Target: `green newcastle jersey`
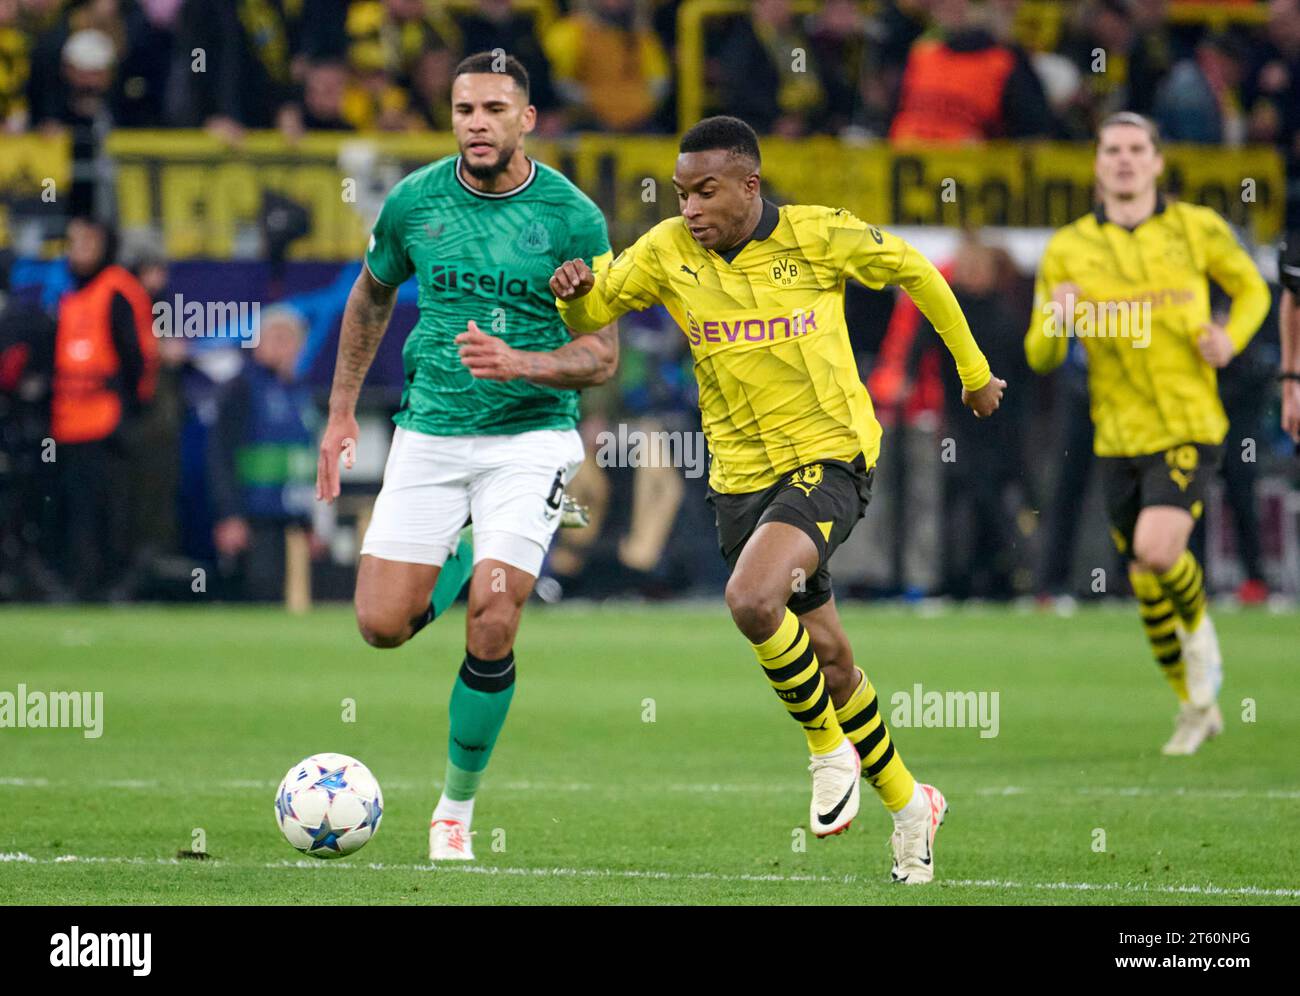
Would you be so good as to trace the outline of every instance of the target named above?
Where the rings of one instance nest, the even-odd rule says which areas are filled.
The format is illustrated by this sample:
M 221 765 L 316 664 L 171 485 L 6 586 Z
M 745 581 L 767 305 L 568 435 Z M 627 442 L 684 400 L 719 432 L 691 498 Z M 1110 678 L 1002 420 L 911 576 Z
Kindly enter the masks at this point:
M 419 318 L 403 347 L 405 380 L 401 408 L 393 420 L 406 429 L 434 435 L 510 434 L 538 429 L 575 427 L 578 414 L 578 392 L 536 385 L 525 381 L 500 382 L 475 379 L 461 361 L 455 340 L 472 318 L 484 332 L 498 336 L 512 347 L 529 351 L 553 351 L 571 340 L 547 282 L 561 261 L 580 257 L 589 263 L 611 252 L 604 218 L 594 203 L 559 172 L 532 160 L 528 179 L 512 191 L 492 195 L 473 189 L 460 175 L 460 157 L 448 157 L 410 173 L 389 192 L 373 230 L 365 260 L 374 279 L 394 287 L 414 275 L 418 282 Z

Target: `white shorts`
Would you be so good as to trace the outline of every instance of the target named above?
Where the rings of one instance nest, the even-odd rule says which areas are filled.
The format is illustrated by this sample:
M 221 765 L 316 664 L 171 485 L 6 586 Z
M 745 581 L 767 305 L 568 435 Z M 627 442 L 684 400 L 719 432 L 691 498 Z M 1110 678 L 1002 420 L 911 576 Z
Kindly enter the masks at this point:
M 535 430 L 512 435 L 434 436 L 397 427 L 361 553 L 387 560 L 441 566 L 453 548 L 467 519 L 472 517 L 474 561 L 498 560 L 537 577 L 551 540 L 560 523 L 563 490 L 583 462 L 583 443 L 574 429 Z

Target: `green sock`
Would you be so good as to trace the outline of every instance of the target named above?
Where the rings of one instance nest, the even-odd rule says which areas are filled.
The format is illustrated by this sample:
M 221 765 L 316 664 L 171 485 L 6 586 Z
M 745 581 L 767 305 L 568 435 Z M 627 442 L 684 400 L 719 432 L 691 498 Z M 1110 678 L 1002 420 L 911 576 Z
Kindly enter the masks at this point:
M 477 658 L 467 652 L 451 695 L 449 746 L 444 795 L 453 801 L 467 801 L 473 798 L 507 714 L 514 690 L 515 672 L 513 651 L 497 661 L 485 661 Z
M 434 619 L 441 615 L 453 604 L 472 575 L 473 561 L 472 528 L 468 526 L 461 531 L 457 549 L 451 553 L 441 567 L 431 598 Z

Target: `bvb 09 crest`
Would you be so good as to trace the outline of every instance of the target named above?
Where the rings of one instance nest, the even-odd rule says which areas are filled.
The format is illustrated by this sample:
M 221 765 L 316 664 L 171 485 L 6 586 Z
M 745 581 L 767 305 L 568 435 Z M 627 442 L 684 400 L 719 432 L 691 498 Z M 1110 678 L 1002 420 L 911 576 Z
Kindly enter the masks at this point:
M 782 257 L 770 263 L 769 272 L 769 279 L 776 287 L 789 287 L 794 285 L 799 277 L 799 264 L 793 259 L 789 257 Z

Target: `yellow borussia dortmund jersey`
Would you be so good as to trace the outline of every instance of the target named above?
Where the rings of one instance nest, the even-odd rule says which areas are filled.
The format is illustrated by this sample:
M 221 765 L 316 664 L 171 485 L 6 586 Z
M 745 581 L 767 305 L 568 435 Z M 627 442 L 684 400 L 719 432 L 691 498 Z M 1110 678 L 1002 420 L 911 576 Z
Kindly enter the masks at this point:
M 1034 314 L 1024 345 L 1032 369 L 1044 374 L 1064 361 L 1072 336 L 1086 349 L 1096 453 L 1101 456 L 1141 456 L 1186 443 L 1219 444 L 1226 434 L 1227 420 L 1218 395 L 1215 369 L 1203 360 L 1196 343 L 1211 317 L 1207 276 L 1213 278 L 1233 299 L 1226 329 L 1238 353 L 1246 346 L 1267 313 L 1270 300 L 1267 286 L 1223 219 L 1209 208 L 1182 203 L 1166 203 L 1161 197 L 1155 213 L 1131 231 L 1106 219 L 1101 208 L 1058 231 L 1048 244 L 1037 276 Z M 1074 283 L 1080 290 L 1072 315 L 1055 314 L 1051 308 L 1052 289 L 1062 283 Z
M 563 321 L 576 332 L 593 332 L 625 313 L 663 303 L 689 340 L 699 389 L 702 424 L 712 455 L 709 483 L 719 493 L 745 493 L 764 489 L 793 468 L 822 459 L 851 460 L 862 452 L 869 468 L 877 460 L 881 430 L 859 376 L 844 317 L 845 282 L 851 278 L 875 289 L 894 283 L 908 292 L 951 349 L 964 385 L 977 390 L 989 381 L 989 369 L 946 282 L 933 265 L 906 242 L 856 218 L 846 210 L 815 206 L 776 206 L 765 202 L 762 219 L 750 240 L 723 255 L 698 245 L 680 216 L 658 224 L 611 262 L 597 259 L 593 291 L 571 302 L 557 301 Z

